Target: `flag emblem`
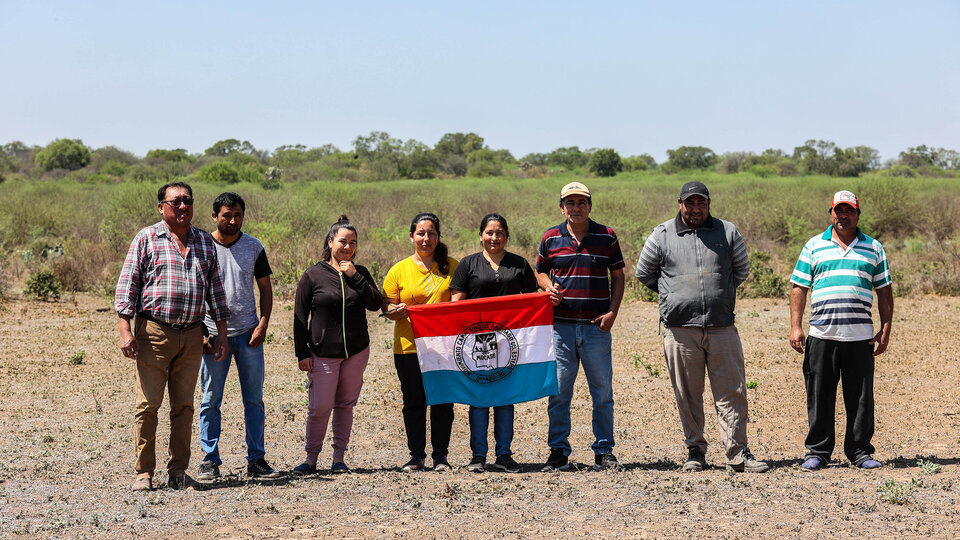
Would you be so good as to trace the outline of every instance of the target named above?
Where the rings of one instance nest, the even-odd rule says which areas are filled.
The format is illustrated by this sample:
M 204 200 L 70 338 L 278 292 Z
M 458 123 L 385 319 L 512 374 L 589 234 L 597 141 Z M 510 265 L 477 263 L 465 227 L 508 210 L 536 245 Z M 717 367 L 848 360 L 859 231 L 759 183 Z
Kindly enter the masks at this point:
M 475 383 L 486 384 L 500 380 L 508 376 L 516 366 L 519 359 L 519 345 L 515 335 L 511 330 L 496 322 L 479 322 L 471 325 L 458 335 L 454 348 L 454 357 L 457 367 Z M 464 352 L 469 351 L 469 361 Z

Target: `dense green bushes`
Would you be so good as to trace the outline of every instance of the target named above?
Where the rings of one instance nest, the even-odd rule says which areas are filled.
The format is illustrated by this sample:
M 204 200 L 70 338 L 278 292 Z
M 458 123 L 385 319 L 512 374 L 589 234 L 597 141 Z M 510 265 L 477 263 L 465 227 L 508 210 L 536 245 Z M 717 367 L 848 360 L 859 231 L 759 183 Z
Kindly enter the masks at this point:
M 341 213 L 349 215 L 360 231 L 359 261 L 371 268 L 378 280 L 393 263 L 411 253 L 407 230 L 410 218 L 420 211 L 436 211 L 443 221 L 444 240 L 456 257 L 479 250 L 476 226 L 483 215 L 497 210 L 510 220 L 510 249 L 532 260 L 543 231 L 561 220 L 556 201 L 561 186 L 574 179 L 586 182 L 594 195 L 593 218 L 617 230 L 630 275 L 644 240 L 655 224 L 676 215 L 678 189 L 687 179 L 703 179 L 711 189 L 713 214 L 737 223 L 754 258 L 753 275 L 741 293 L 750 296 L 780 296 L 802 244 L 828 226 L 828 199 L 839 189 L 852 189 L 860 196 L 864 210 L 861 222 L 864 231 L 883 240 L 897 277 L 897 294 L 960 294 L 960 229 L 953 216 L 960 215 L 960 190 L 950 178 L 893 178 L 876 175 L 845 181 L 830 177 L 760 178 L 751 174 L 681 173 L 669 176 L 645 172 L 624 172 L 613 178 L 592 178 L 571 174 L 545 178 L 493 177 L 349 183 L 331 181 L 286 183 L 280 190 L 265 189 L 260 180 L 224 185 L 198 181 L 192 183 L 196 202 L 194 225 L 211 230 L 209 215 L 214 196 L 227 189 L 241 193 L 247 199 L 246 231 L 265 242 L 279 292 L 289 291 L 304 269 L 320 257 L 320 236 Z M 129 242 L 140 228 L 158 221 L 155 192 L 162 180 L 120 183 L 79 183 L 68 179 L 38 183 L 17 178 L 0 184 L 0 260 L 4 260 L 0 278 L 16 289 L 33 271 L 50 269 L 66 289 L 111 293 Z M 63 255 L 50 260 L 42 254 L 61 244 Z M 630 290 L 636 298 L 646 293 Z

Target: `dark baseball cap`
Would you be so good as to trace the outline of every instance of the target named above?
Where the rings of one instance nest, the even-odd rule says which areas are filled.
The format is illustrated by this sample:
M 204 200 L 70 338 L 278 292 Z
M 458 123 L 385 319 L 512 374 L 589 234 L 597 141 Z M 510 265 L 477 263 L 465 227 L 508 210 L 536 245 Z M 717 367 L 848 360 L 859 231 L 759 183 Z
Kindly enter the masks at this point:
M 701 181 L 691 181 L 684 184 L 681 190 L 679 197 L 681 200 L 685 200 L 689 197 L 695 195 L 701 196 L 709 200 L 710 198 L 708 189 Z

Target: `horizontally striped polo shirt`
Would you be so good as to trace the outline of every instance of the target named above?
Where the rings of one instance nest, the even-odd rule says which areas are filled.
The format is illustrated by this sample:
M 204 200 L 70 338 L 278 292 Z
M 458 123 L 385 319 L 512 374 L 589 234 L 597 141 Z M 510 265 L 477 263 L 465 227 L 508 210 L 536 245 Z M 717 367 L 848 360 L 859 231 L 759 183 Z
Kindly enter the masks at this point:
M 832 239 L 832 225 L 823 234 L 811 238 L 803 248 L 792 275 L 791 283 L 811 290 L 811 311 L 809 335 L 815 338 L 846 342 L 872 339 L 874 335 L 871 311 L 873 300 L 873 289 L 879 289 L 892 284 L 884 249 L 880 242 L 862 233 L 858 227 L 856 239 L 845 249 Z
M 554 321 L 559 322 L 588 322 L 610 310 L 610 288 L 608 271 L 622 269 L 625 265 L 617 237 L 613 229 L 590 220 L 587 234 L 578 245 L 569 231 L 567 221 L 544 232 L 538 251 L 536 270 L 541 273 L 553 272 L 553 279 L 560 290 L 564 300 L 554 308 Z

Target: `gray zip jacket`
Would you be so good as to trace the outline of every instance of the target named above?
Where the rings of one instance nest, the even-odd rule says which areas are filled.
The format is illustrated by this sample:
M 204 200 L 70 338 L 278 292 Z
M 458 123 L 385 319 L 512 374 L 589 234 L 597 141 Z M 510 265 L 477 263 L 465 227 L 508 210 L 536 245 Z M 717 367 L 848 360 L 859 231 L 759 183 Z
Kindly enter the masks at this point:
M 735 225 L 727 221 L 709 216 L 702 227 L 692 229 L 685 225 L 679 213 L 676 217 L 656 226 L 645 243 L 636 266 L 636 276 L 643 284 L 659 294 L 660 317 L 666 326 L 709 327 L 729 326 L 734 324 L 736 289 L 749 276 L 749 259 L 745 244 Z

